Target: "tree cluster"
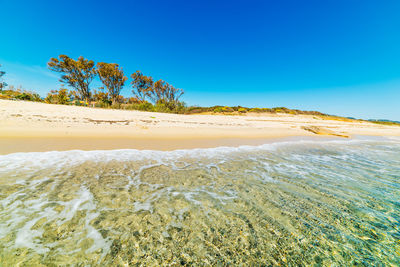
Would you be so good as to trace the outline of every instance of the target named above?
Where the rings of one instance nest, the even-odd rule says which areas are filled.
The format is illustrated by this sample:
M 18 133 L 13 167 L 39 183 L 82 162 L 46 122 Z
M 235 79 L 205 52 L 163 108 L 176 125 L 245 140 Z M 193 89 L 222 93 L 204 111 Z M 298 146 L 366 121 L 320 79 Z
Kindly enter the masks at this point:
M 118 64 L 101 62 L 95 64 L 94 61 L 83 58 L 82 56 L 75 60 L 65 55 L 61 55 L 57 58 L 51 58 L 48 64 L 49 69 L 61 74 L 60 82 L 64 83 L 76 90 L 77 96 L 80 100 L 84 100 L 89 103 L 92 100 L 105 103 L 109 101 L 113 104 L 117 103 L 120 98 L 121 100 L 120 92 L 128 79 Z M 170 84 L 162 80 L 154 81 L 152 77 L 144 75 L 141 71 L 137 71 L 131 75 L 132 80 L 131 84 L 133 89 L 132 91 L 135 102 L 140 103 L 151 102 L 162 105 L 171 110 L 180 104 L 179 99 L 184 93 L 182 89 L 176 88 Z M 93 94 L 90 89 L 90 84 L 97 75 L 107 91 L 107 93 L 96 91 Z
M 2 77 L 4 76 L 6 72 L 4 71 L 0 71 L 0 93 L 7 85 L 8 84 L 4 82 Z M 0 66 L 1 68 L 1 63 Z

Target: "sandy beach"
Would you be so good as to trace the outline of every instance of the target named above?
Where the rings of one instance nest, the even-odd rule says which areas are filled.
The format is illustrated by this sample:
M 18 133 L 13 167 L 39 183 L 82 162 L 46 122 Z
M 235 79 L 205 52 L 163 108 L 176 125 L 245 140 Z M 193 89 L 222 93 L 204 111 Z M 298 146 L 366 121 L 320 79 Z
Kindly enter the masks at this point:
M 249 113 L 244 115 L 184 115 L 123 110 L 117 110 L 61 105 L 55 105 L 33 102 L 0 100 L 0 153 L 5 154 L 17 152 L 83 149 L 81 150 L 121 149 L 127 148 L 144 149 L 171 150 L 175 149 L 241 145 L 258 145 L 278 138 L 309 137 L 316 137 L 320 136 L 304 129 L 308 127 L 318 127 L 338 135 L 400 136 L 400 127 L 381 125 L 367 122 L 331 120 L 314 115 L 262 114 Z

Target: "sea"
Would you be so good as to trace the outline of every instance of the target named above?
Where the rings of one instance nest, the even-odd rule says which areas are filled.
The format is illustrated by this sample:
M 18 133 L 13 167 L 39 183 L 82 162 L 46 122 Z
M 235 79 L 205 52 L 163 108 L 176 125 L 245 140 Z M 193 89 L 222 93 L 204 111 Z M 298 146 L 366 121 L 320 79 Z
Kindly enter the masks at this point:
M 242 265 L 263 266 L 400 266 L 400 139 L 358 137 L 350 140 L 299 140 L 277 142 L 256 146 L 224 147 L 168 151 L 132 150 L 86 151 L 63 151 L 16 153 L 0 156 L 0 266 L 147 266 L 208 265 L 229 266 Z

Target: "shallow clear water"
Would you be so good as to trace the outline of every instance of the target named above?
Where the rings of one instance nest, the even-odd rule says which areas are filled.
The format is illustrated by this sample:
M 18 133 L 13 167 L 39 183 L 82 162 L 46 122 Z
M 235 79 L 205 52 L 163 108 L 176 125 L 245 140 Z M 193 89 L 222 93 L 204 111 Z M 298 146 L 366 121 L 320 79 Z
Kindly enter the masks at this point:
M 202 264 L 235 265 L 245 263 L 256 265 L 308 265 L 313 264 L 338 266 L 358 264 L 379 266 L 400 264 L 400 140 L 310 141 L 282 142 L 255 147 L 223 148 L 174 151 L 170 152 L 125 150 L 84 152 L 80 151 L 36 153 L 22 153 L 0 156 L 0 266 L 29 265 L 117 265 L 141 263 L 147 265 Z

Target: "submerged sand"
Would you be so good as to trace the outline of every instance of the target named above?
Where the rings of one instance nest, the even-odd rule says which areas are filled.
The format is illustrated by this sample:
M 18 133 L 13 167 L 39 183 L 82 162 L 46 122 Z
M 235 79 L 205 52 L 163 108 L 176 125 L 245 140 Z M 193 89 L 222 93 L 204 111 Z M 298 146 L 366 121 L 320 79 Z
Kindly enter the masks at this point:
M 250 113 L 243 115 L 183 115 L 125 110 L 117 110 L 38 103 L 34 102 L 0 100 L 0 154 L 20 152 L 80 149 L 84 150 L 105 149 L 119 149 L 126 148 L 167 150 L 200 147 L 208 147 L 238 145 L 255 145 L 264 143 L 268 140 L 279 138 L 286 138 L 298 136 L 318 136 L 306 129 L 321 129 L 321 133 L 334 134 L 331 136 L 350 136 L 359 135 L 382 136 L 400 136 L 400 127 L 381 125 L 368 122 L 352 120 L 328 120 L 323 117 L 312 115 L 268 114 L 258 114 Z

